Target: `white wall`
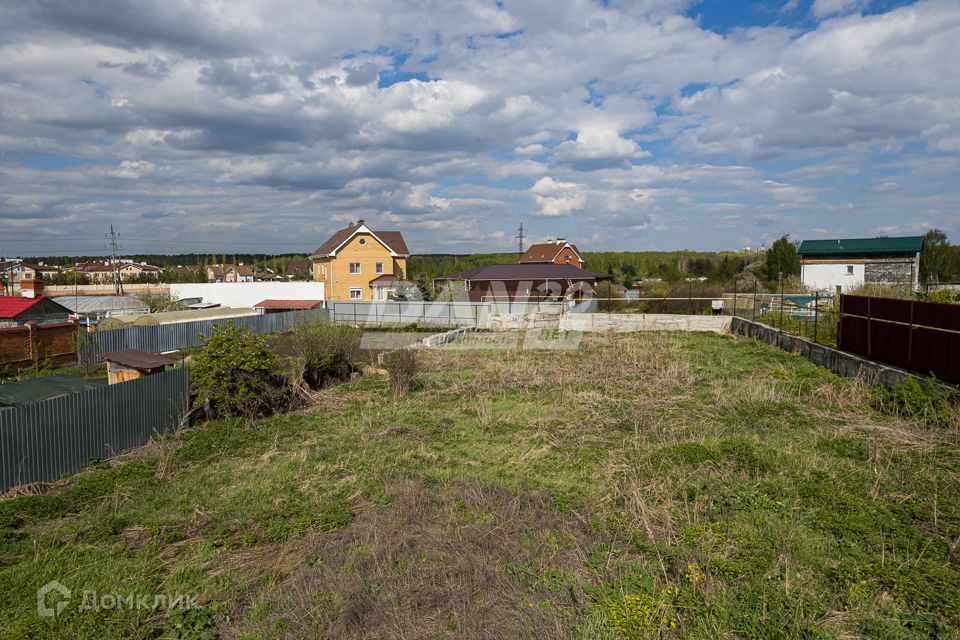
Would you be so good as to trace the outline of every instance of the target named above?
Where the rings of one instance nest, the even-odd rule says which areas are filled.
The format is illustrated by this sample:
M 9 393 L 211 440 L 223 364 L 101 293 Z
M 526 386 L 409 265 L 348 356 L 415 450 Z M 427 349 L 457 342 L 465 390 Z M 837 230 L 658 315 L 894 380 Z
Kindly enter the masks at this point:
M 863 285 L 865 281 L 865 265 L 861 263 L 831 263 L 829 264 L 806 264 L 801 266 L 803 283 L 807 286 L 819 290 L 827 290 L 832 293 L 839 284 L 845 292 L 857 286 Z M 853 275 L 848 275 L 848 266 L 853 266 Z
M 175 299 L 194 298 L 202 298 L 204 302 L 220 304 L 225 307 L 251 307 L 265 299 L 286 300 L 325 300 L 324 282 L 250 282 L 248 283 L 192 283 L 170 284 L 170 296 Z

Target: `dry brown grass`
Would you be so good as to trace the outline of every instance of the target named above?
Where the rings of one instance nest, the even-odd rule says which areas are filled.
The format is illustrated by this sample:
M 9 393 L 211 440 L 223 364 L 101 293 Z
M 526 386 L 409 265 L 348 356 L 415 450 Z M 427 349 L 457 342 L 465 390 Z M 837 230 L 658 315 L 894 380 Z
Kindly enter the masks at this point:
M 576 577 L 575 585 L 588 580 L 585 549 L 589 538 L 581 519 L 559 517 L 544 494 L 513 495 L 499 489 L 476 485 L 428 489 L 412 481 L 401 481 L 389 487 L 390 504 L 366 509 L 350 525 L 321 537 L 311 537 L 313 558 L 261 596 L 273 605 L 258 623 L 246 622 L 224 631 L 228 639 L 256 631 L 272 638 L 328 637 L 345 638 L 563 638 L 572 635 L 566 614 L 585 608 L 588 599 L 575 587 L 560 595 L 536 581 L 541 566 L 560 567 Z M 295 558 L 302 548 L 280 554 L 264 553 L 262 558 L 277 568 L 281 557 Z M 540 605 L 548 597 L 554 602 L 549 608 Z

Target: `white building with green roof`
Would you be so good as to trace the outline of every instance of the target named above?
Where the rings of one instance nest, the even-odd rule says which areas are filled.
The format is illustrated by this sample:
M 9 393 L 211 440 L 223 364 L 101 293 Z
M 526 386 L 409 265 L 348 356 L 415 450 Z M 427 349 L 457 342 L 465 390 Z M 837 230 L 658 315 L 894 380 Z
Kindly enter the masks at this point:
M 813 289 L 834 292 L 838 286 L 845 292 L 867 284 L 888 285 L 907 285 L 914 289 L 919 287 L 920 256 L 923 250 L 924 236 L 889 237 L 821 240 L 804 240 L 798 250 L 801 261 L 801 277 L 804 284 Z

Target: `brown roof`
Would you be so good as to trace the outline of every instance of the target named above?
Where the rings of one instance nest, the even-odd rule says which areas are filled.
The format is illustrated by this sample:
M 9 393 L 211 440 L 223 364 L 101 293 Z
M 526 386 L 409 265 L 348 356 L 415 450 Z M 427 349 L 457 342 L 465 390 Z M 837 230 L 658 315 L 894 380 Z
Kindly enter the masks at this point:
M 78 264 L 72 269 L 77 272 L 107 272 L 112 271 L 112 266 L 103 262 L 99 262 L 89 261 L 91 262 L 76 263 Z
M 295 260 L 289 261 L 286 265 L 285 271 L 287 275 L 292 275 L 302 273 L 308 273 L 312 271 L 312 262 L 308 259 L 301 260 Z
M 284 300 L 266 299 L 254 305 L 254 308 L 273 309 L 313 309 L 323 304 L 323 300 Z
M 570 246 L 580 260 L 582 261 L 582 257 L 576 246 L 565 242 L 558 243 L 544 243 L 531 245 L 519 259 L 519 263 L 528 263 L 551 262 L 555 259 L 566 246 Z
M 499 264 L 476 267 L 462 272 L 436 278 L 438 280 L 504 281 L 520 281 L 559 280 L 590 281 L 612 279 L 611 275 L 587 271 L 569 264 L 539 263 L 526 263 L 524 264 Z
M 167 357 L 150 353 L 137 349 L 125 349 L 116 352 L 106 353 L 102 356 L 105 361 L 116 363 L 125 366 L 136 369 L 151 369 L 163 366 L 168 366 L 175 365 L 177 361 Z
M 400 284 L 405 284 L 414 285 L 412 281 L 402 279 L 395 275 L 389 274 L 385 274 L 371 280 L 369 285 L 380 284 L 389 284 L 393 283 Z
M 336 232 L 313 253 L 314 256 L 323 256 L 328 255 L 335 251 L 338 247 L 351 237 L 360 227 L 364 225 L 364 220 L 358 222 Z M 400 231 L 370 231 L 394 252 L 401 255 L 408 255 L 409 251 Z

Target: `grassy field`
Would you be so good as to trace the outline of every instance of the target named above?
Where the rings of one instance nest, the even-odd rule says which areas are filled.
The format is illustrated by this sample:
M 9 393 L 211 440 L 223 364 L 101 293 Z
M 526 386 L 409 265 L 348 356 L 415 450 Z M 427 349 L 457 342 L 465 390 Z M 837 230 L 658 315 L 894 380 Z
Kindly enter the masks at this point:
M 586 336 L 577 351 L 451 350 L 425 352 L 421 386 L 407 397 L 393 398 L 385 376 L 371 370 L 361 380 L 323 392 L 310 410 L 248 424 L 226 421 L 202 425 L 74 477 L 52 492 L 0 501 L 0 638 L 583 638 L 957 638 L 960 627 L 960 458 L 958 430 L 913 423 L 875 410 L 872 391 L 766 345 L 728 335 L 649 334 Z M 196 594 L 202 609 L 176 613 L 131 607 L 79 610 L 84 590 L 105 594 Z M 56 618 L 38 617 L 36 589 L 52 579 L 72 589 L 72 597 Z

